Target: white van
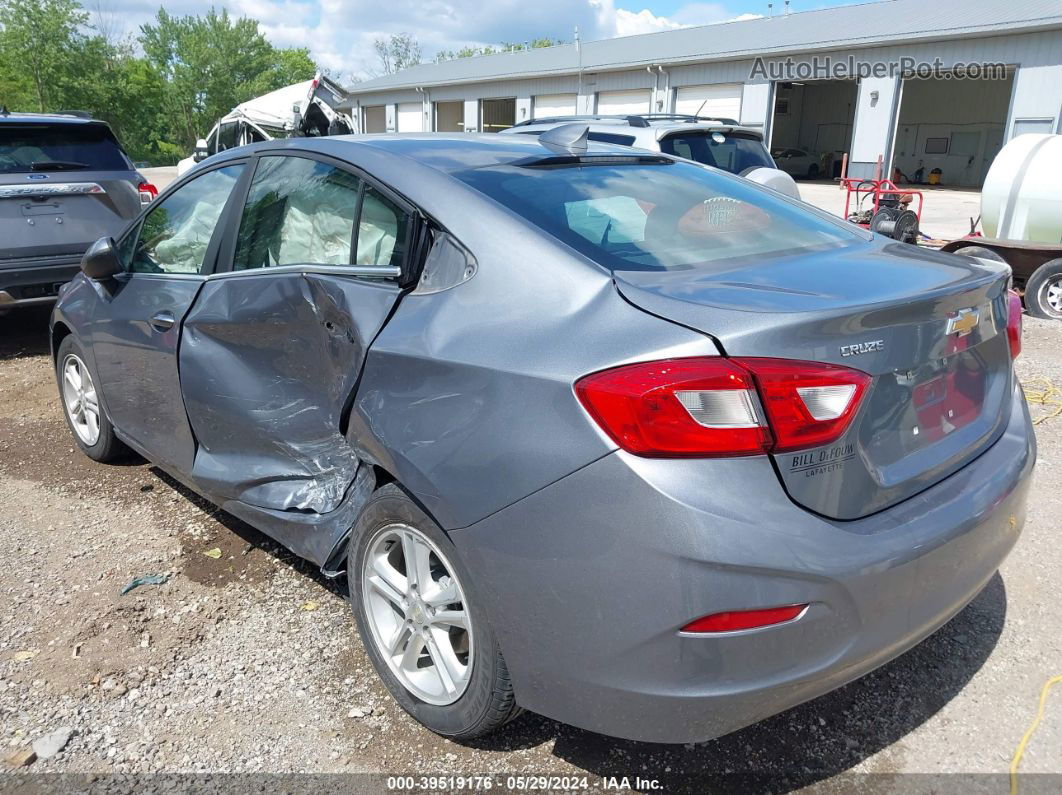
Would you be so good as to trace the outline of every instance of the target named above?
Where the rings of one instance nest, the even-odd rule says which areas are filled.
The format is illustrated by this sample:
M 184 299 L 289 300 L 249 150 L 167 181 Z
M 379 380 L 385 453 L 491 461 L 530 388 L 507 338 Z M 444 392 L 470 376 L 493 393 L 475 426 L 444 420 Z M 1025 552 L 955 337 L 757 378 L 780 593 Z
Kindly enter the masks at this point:
M 177 174 L 182 175 L 203 159 L 218 152 L 251 143 L 289 137 L 308 137 L 347 134 L 354 131 L 354 123 L 348 115 L 337 110 L 346 93 L 339 84 L 318 73 L 314 79 L 287 86 L 240 104 L 217 122 L 206 137 L 197 141 L 195 152 L 178 163 Z

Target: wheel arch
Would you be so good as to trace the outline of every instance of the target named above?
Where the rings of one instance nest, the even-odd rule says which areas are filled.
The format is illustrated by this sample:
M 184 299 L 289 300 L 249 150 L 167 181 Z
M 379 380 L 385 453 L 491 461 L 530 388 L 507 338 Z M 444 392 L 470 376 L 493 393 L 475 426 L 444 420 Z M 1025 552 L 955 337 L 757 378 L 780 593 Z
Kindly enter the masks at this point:
M 72 330 L 64 321 L 60 320 L 55 322 L 50 333 L 50 341 L 53 364 L 57 364 L 58 350 L 64 339 L 72 334 Z
M 449 531 L 442 525 L 434 514 L 414 492 L 398 480 L 389 470 L 378 464 L 365 462 L 367 466 L 371 467 L 373 478 L 373 495 L 385 486 L 391 484 L 395 485 L 435 523 L 445 535 L 449 536 Z M 345 573 L 347 553 L 354 527 L 364 511 L 366 506 L 362 506 L 346 531 L 333 548 L 321 566 L 321 573 L 330 579 L 336 578 Z

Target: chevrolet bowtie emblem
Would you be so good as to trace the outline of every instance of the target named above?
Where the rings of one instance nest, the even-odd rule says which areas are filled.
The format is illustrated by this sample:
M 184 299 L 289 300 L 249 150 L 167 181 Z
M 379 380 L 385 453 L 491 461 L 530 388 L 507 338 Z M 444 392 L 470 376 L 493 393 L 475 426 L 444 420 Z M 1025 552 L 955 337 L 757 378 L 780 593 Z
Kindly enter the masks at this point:
M 976 328 L 979 322 L 979 311 L 976 309 L 962 309 L 953 316 L 948 319 L 946 335 L 950 335 L 955 334 L 961 337 L 968 335 Z

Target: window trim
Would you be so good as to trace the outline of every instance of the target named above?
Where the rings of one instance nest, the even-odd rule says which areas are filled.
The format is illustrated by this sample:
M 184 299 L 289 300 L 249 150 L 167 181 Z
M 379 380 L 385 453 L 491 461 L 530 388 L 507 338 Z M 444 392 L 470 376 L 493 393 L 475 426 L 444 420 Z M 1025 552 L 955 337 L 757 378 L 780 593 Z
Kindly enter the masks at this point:
M 125 278 L 142 277 L 184 280 L 196 279 L 201 280 L 215 273 L 218 265 L 218 254 L 226 233 L 226 225 L 232 210 L 234 199 L 237 195 L 245 195 L 248 178 L 250 158 L 242 157 L 215 163 L 204 169 L 194 169 L 166 188 L 158 199 L 142 209 L 127 228 L 119 236 L 116 242 L 116 248 L 120 247 L 131 234 L 139 235 L 147 215 L 156 209 L 173 194 L 195 179 L 222 168 L 242 165 L 244 168 L 229 195 L 216 223 L 206 250 L 202 270 L 198 274 L 137 272 L 130 270 L 123 262 L 123 270 L 119 277 Z
M 218 253 L 214 277 L 270 273 L 305 273 L 345 275 L 367 278 L 396 278 L 404 286 L 406 282 L 402 275 L 409 273 L 409 281 L 415 282 L 420 273 L 412 275 L 410 267 L 415 251 L 417 228 L 424 216 L 416 206 L 358 166 L 328 155 L 312 151 L 273 147 L 255 151 L 239 200 L 240 221 L 260 159 L 268 157 L 297 157 L 320 162 L 348 173 L 361 180 L 351 238 L 350 262 L 346 266 L 307 263 L 241 270 L 233 270 L 235 252 L 239 233 L 239 224 L 229 225 Z M 362 202 L 366 186 L 371 186 L 396 205 L 407 217 L 409 240 L 402 263 L 398 266 L 354 266 Z M 233 195 L 240 189 L 239 184 Z

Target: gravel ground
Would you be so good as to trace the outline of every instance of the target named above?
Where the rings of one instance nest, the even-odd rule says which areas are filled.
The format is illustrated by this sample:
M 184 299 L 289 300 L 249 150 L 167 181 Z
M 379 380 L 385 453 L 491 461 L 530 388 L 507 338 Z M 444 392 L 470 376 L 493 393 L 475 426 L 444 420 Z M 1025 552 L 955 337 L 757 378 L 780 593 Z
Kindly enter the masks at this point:
M 29 311 L 0 318 L 0 669 L 0 755 L 17 774 L 0 782 L 28 782 L 17 773 L 275 772 L 452 774 L 510 773 L 586 775 L 590 787 L 604 787 L 608 775 L 659 779 L 672 791 L 767 785 L 779 790 L 809 786 L 839 792 L 873 780 L 880 791 L 920 789 L 933 781 L 899 774 L 978 773 L 987 791 L 1004 791 L 1011 756 L 1034 713 L 1041 687 L 1050 676 L 1062 674 L 1062 620 L 1056 607 L 1061 556 L 1055 517 L 1062 503 L 1058 464 L 1062 441 L 1062 416 L 1039 425 L 1040 461 L 1025 535 L 999 574 L 966 610 L 910 653 L 837 692 L 714 742 L 693 746 L 659 746 L 613 740 L 526 714 L 497 736 L 473 745 L 454 744 L 419 727 L 391 702 L 364 655 L 342 590 L 251 528 L 211 507 L 143 461 L 98 466 L 77 452 L 60 415 L 45 333 L 46 313 Z M 1018 369 L 1027 384 L 1043 377 L 1062 387 L 1062 324 L 1027 319 L 1025 350 Z M 1062 773 L 1062 698 L 1056 694 L 1024 757 L 1023 773 Z M 30 744 L 64 728 L 72 732 L 62 751 L 24 767 L 12 767 Z M 169 575 L 166 582 L 118 595 L 123 586 L 141 575 Z

